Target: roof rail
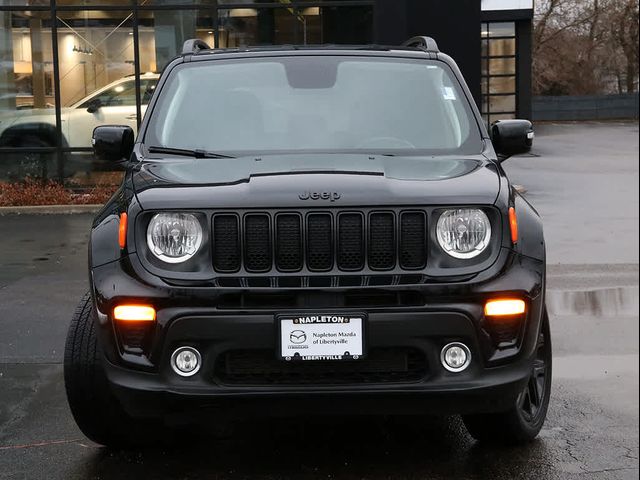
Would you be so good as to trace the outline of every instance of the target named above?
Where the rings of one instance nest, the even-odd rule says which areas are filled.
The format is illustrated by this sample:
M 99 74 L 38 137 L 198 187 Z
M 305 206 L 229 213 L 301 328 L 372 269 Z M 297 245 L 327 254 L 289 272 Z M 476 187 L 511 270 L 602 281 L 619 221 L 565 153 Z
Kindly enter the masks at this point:
M 183 44 L 181 55 L 185 55 L 190 54 L 194 54 L 201 50 L 206 50 L 210 49 L 209 45 L 205 42 L 199 39 L 187 39 Z
M 433 52 L 439 52 L 438 46 L 436 42 L 433 38 L 426 36 L 415 36 L 406 41 L 401 44 L 401 46 L 408 47 L 413 47 L 421 49 L 426 51 Z

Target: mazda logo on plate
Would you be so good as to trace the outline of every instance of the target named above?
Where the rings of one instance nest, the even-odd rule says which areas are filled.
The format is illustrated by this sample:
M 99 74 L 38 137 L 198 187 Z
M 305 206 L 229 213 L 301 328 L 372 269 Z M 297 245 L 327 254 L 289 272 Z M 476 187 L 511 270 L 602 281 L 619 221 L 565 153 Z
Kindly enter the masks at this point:
M 305 342 L 307 338 L 306 334 L 304 331 L 300 330 L 295 330 L 290 332 L 290 339 L 291 343 L 296 344 L 300 344 Z

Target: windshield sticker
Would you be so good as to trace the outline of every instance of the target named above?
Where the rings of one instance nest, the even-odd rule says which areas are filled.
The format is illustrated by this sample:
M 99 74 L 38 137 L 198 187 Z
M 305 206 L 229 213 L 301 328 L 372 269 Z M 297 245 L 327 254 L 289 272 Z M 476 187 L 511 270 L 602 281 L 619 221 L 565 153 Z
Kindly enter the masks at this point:
M 443 98 L 446 100 L 456 100 L 454 89 L 450 87 L 443 87 Z

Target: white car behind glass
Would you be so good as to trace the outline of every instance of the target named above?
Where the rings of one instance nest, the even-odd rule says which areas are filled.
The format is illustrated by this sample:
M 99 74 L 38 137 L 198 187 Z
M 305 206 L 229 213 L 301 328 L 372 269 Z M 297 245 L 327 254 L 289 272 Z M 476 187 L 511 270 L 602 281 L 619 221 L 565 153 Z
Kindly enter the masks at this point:
M 62 129 L 62 147 L 90 148 L 93 129 L 98 125 L 107 124 L 129 125 L 136 131 L 136 97 L 134 76 L 130 75 L 117 80 L 94 92 L 69 107 L 63 107 L 61 111 Z M 51 147 L 56 146 L 55 110 L 51 108 L 45 109 L 25 109 L 0 112 L 0 147 Z M 147 73 L 140 76 L 141 107 L 144 114 L 160 75 L 153 73 Z

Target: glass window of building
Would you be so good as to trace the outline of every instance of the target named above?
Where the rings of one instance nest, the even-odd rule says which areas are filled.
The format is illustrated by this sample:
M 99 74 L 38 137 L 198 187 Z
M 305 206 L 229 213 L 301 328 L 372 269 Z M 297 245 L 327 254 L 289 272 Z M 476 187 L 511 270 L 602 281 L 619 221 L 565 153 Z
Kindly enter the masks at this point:
M 60 77 L 59 79 L 63 146 L 87 148 L 91 148 L 91 135 L 94 128 L 102 124 L 126 124 L 136 128 L 137 124 L 135 93 L 134 45 L 132 23 L 132 11 L 106 11 L 86 10 L 59 12 L 57 18 L 58 53 Z
M 162 69 L 179 53 L 185 40 L 197 37 L 212 47 L 291 44 L 365 44 L 373 41 L 373 7 L 376 1 L 322 0 L 58 0 L 54 3 L 42 0 L 0 0 L 0 181 L 28 176 L 54 178 L 74 185 L 90 183 L 111 166 L 92 158 L 91 135 L 96 126 L 104 124 L 126 124 L 136 130 L 153 94 Z
M 51 33 L 51 21 L 49 11 L 13 11 L 0 11 L 0 148 L 12 149 L 23 148 L 31 150 L 22 153 L 11 150 L 0 154 L 0 180 L 10 181 L 27 177 L 48 177 L 56 174 L 58 170 L 55 150 L 57 139 L 56 131 L 55 98 Z M 41 126 L 38 130 L 32 127 L 37 123 Z
M 482 113 L 488 125 L 500 119 L 516 118 L 516 80 L 517 76 L 516 65 L 516 34 L 514 22 L 498 22 L 496 23 L 483 23 L 481 31 L 482 39 L 482 63 L 481 79 L 482 101 Z
M 53 60 L 51 40 L 51 23 L 48 11 L 21 12 L 17 11 L 0 12 L 0 74 L 0 115 L 4 121 L 0 125 L 0 140 L 9 124 L 18 124 L 21 117 L 50 114 L 55 116 L 54 105 Z M 0 141 L 0 146 L 7 146 L 5 137 L 4 144 Z M 14 141 L 11 146 L 26 146 L 16 145 Z
M 218 39 L 220 48 L 254 45 L 298 44 L 307 45 L 328 43 L 343 44 L 363 44 L 372 42 L 373 11 L 371 6 L 343 6 L 337 7 L 298 6 L 283 8 L 235 8 L 218 10 Z
M 139 53 L 140 71 L 160 73 L 169 61 L 180 54 L 184 41 L 194 37 L 203 40 L 212 48 L 216 47 L 213 15 L 210 10 L 139 10 L 138 17 Z

